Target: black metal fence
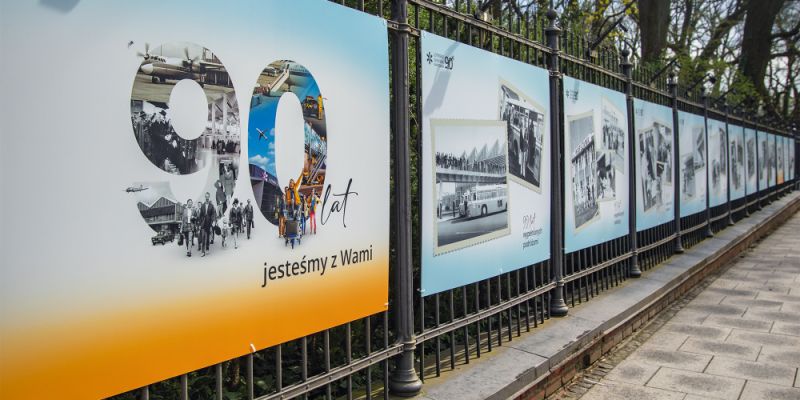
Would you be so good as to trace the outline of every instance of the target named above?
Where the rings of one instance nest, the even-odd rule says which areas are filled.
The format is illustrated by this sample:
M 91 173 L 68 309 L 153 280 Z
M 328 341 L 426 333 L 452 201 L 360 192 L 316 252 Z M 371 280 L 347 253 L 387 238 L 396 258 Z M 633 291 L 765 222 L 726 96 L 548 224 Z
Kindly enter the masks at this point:
M 636 233 L 632 101 L 634 97 L 673 108 L 674 180 L 678 182 L 678 109 L 784 136 L 791 134 L 743 112 L 710 107 L 708 98 L 697 91 L 679 97 L 678 85 L 670 74 L 630 64 L 627 52 L 607 47 L 593 48 L 583 36 L 558 29 L 556 12 L 521 14 L 506 9 L 490 23 L 477 19 L 478 0 L 340 0 L 335 2 L 389 20 L 392 97 L 392 246 L 389 311 L 380 313 L 121 395 L 116 399 L 182 399 L 387 398 L 389 394 L 414 395 L 425 380 L 456 368 L 537 327 L 551 317 L 565 315 L 569 308 L 653 267 L 741 219 L 794 188 L 795 179 L 757 192 L 681 219 L 679 190 L 675 189 L 675 220 Z M 420 34 L 422 30 L 550 70 L 552 160 L 551 171 L 552 193 L 551 259 L 435 295 L 425 296 L 420 292 L 421 132 L 422 116 Z M 566 254 L 563 249 L 564 188 L 563 150 L 563 99 L 561 88 L 563 74 L 627 94 L 629 121 L 629 197 L 630 235 Z

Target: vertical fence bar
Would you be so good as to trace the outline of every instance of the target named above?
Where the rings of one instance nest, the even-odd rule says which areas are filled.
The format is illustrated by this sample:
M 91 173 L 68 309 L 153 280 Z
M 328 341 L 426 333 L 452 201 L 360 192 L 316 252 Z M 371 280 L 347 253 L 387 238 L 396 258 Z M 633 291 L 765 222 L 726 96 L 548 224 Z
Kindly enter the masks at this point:
M 674 252 L 679 254 L 684 252 L 682 241 L 681 226 L 681 209 L 680 202 L 681 198 L 680 173 L 680 126 L 678 106 L 677 91 L 678 86 L 675 73 L 670 71 L 667 84 L 670 95 L 670 99 L 673 115 L 673 149 L 674 153 L 673 162 L 675 174 L 673 180 L 674 186 L 674 213 L 675 235 L 676 233 Z
M 188 400 L 188 374 L 184 374 L 180 376 L 180 399 L 183 400 Z
M 551 164 L 551 261 L 553 276 L 556 286 L 552 291 L 552 295 L 550 299 L 550 315 L 556 317 L 565 316 L 569 311 L 564 299 L 563 259 L 564 255 L 563 213 L 561 176 L 563 167 L 562 156 L 562 136 L 560 132 L 561 114 L 560 107 L 561 89 L 560 91 L 561 77 L 559 65 L 559 38 L 562 30 L 556 25 L 557 12 L 551 7 L 545 14 L 549 22 L 545 30 L 546 41 L 550 51 L 548 59 L 550 100 Z
M 247 380 L 246 384 L 247 390 L 247 399 L 250 400 L 254 399 L 254 367 L 253 369 L 254 356 L 252 352 L 246 356 L 246 372 Z
M 706 227 L 705 236 L 709 238 L 714 236 L 711 224 L 711 217 L 710 198 L 711 196 L 708 175 L 709 161 L 709 151 L 708 118 L 708 97 L 704 88 L 701 88 L 701 93 L 703 108 L 704 126 L 705 130 L 706 166 L 706 208 L 705 212 L 706 218 Z
M 408 5 L 407 0 L 392 0 L 392 18 L 398 28 L 392 35 L 392 86 L 394 101 L 394 112 L 395 182 L 395 208 L 394 212 L 396 232 L 396 264 L 394 269 L 396 286 L 394 307 L 396 335 L 403 345 L 403 352 L 395 358 L 395 368 L 389 379 L 389 390 L 395 395 L 409 397 L 416 395 L 421 389 L 422 384 L 414 368 L 414 353 L 416 346 L 413 316 L 413 280 L 411 238 L 411 218 L 410 163 L 408 149 L 410 132 L 409 75 L 409 44 Z
M 629 173 L 628 180 L 629 190 L 628 188 L 629 238 L 630 250 L 632 254 L 630 259 L 629 276 L 633 278 L 637 278 L 641 276 L 642 272 L 639 265 L 638 254 L 636 220 L 636 174 L 635 151 L 634 146 L 636 142 L 634 120 L 634 112 L 632 90 L 632 65 L 629 59 L 630 53 L 628 49 L 621 50 L 621 61 L 620 66 L 625 77 L 624 85 L 626 98 L 628 133 L 628 152 L 629 162 L 628 167 Z
M 222 363 L 215 364 L 215 383 L 216 387 L 215 394 L 215 400 L 223 400 L 223 372 Z

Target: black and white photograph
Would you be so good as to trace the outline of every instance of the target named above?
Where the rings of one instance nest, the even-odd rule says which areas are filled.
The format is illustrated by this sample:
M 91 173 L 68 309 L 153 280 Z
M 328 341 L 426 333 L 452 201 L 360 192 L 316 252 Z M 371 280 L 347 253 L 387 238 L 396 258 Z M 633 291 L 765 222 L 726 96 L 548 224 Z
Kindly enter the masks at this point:
M 534 102 L 508 83 L 502 82 L 500 86 L 500 103 L 499 107 L 500 119 L 507 123 L 508 158 L 509 172 L 510 177 L 527 187 L 538 192 L 541 186 L 541 177 L 544 127 L 544 114 L 541 107 L 534 106 Z
M 766 159 L 767 165 L 766 164 L 767 174 L 767 184 L 772 185 L 773 179 L 775 179 L 775 140 L 767 140 L 767 155 Z
M 508 167 L 506 121 L 431 120 L 432 140 L 434 159 L 434 225 L 436 242 L 434 248 L 434 255 L 447 253 L 509 234 L 508 208 L 509 198 L 507 177 Z
M 193 254 L 191 245 L 197 245 L 196 252 L 203 256 L 211 252 L 213 242 L 227 248 L 226 238 L 230 232 L 238 237 L 240 218 L 236 215 L 244 205 L 233 197 L 239 170 L 241 143 L 239 108 L 230 79 L 216 56 L 206 48 L 189 43 L 179 45 L 166 45 L 150 49 L 148 45 L 139 56 L 142 60 L 132 89 L 131 100 L 131 120 L 136 141 L 143 153 L 152 164 L 166 173 L 174 175 L 203 174 L 205 183 L 202 191 L 191 199 L 176 199 L 167 182 L 133 184 L 125 190 L 136 195 L 141 215 L 157 235 L 150 239 L 154 245 L 177 241 L 189 258 Z M 169 104 L 177 89 L 180 95 L 195 94 L 205 101 L 205 122 L 200 125 L 178 123 L 186 119 L 186 110 L 171 109 Z
M 741 189 L 744 183 L 742 174 L 744 162 L 744 149 L 742 145 L 742 138 L 738 135 L 732 135 L 730 142 L 730 147 L 731 177 L 730 176 L 731 183 L 731 187 L 733 190 L 737 190 Z
M 726 159 L 727 152 L 726 145 L 725 134 L 724 129 L 720 128 L 716 131 L 711 133 L 714 140 L 709 140 L 711 147 L 709 148 L 710 154 L 709 158 L 712 160 L 710 167 L 711 182 L 712 192 L 717 193 L 720 191 L 727 172 Z
M 644 212 L 646 212 L 661 204 L 662 194 L 662 179 L 664 168 L 659 166 L 658 143 L 660 140 L 660 134 L 655 126 L 651 126 L 639 133 L 639 174 L 642 180 L 642 195 Z
M 654 122 L 653 127 L 654 133 L 657 133 L 657 150 L 656 154 L 657 172 L 658 179 L 665 185 L 672 185 L 673 174 L 672 139 L 673 141 L 671 128 L 662 123 Z
M 705 131 L 704 127 L 700 126 L 694 126 L 692 130 L 693 140 L 694 145 L 693 148 L 693 158 L 695 166 L 695 170 L 701 169 L 705 167 L 706 163 L 706 142 Z
M 616 170 L 612 164 L 612 160 L 614 156 L 611 152 L 605 151 L 597 154 L 597 165 L 596 192 L 597 201 L 608 201 L 616 199 Z
M 683 164 L 683 184 L 681 187 L 681 192 L 683 197 L 689 199 L 694 197 L 696 193 L 696 182 L 694 165 L 695 165 L 694 155 L 693 152 L 684 155 L 681 161 Z
M 586 113 L 568 117 L 570 146 L 571 176 L 574 217 L 576 229 L 580 228 L 599 217 L 599 208 L 597 194 L 598 163 L 596 158 L 594 126 L 594 112 L 590 111 Z
M 747 172 L 748 180 L 754 179 L 756 172 L 756 142 L 754 137 L 747 138 L 746 146 Z
M 621 111 L 610 102 L 604 98 L 602 102 L 601 149 L 611 153 L 611 161 L 614 167 L 621 172 L 625 173 L 625 133 L 622 127 L 626 122 Z

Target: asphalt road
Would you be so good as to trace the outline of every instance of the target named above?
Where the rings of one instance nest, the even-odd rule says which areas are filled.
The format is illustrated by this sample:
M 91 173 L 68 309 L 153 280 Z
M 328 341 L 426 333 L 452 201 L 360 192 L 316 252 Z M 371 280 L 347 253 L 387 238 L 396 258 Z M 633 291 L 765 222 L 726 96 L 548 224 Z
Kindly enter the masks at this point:
M 464 218 L 460 218 L 443 221 L 438 223 L 438 245 L 442 246 L 476 237 L 508 227 L 508 215 L 507 211 L 501 212 L 471 219 Z

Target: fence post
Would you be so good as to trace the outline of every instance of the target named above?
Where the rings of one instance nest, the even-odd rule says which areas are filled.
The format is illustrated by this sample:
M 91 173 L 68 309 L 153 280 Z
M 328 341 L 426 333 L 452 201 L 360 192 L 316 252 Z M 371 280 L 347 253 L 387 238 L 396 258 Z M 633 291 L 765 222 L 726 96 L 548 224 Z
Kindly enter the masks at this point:
M 725 139 L 726 159 L 727 193 L 727 213 L 728 225 L 730 226 L 735 225 L 732 216 L 731 189 L 731 157 L 732 151 L 730 147 L 731 144 L 729 139 L 729 118 L 730 108 L 726 100 L 724 104 L 725 120 Z
M 562 120 L 560 98 L 561 100 L 561 76 L 559 64 L 559 39 L 561 31 L 556 24 L 557 12 L 551 8 L 545 13 L 549 22 L 545 30 L 546 41 L 550 51 L 548 58 L 550 103 L 551 163 L 551 262 L 553 277 L 556 287 L 551 291 L 550 304 L 550 315 L 556 317 L 565 316 L 569 311 L 564 299 L 563 261 L 564 257 L 564 211 L 562 199 L 562 176 L 564 172 L 564 164 L 562 159 L 563 137 L 560 131 L 560 125 Z
M 395 332 L 403 347 L 402 353 L 395 358 L 395 368 L 389 379 L 389 389 L 392 394 L 404 397 L 412 397 L 420 392 L 422 384 L 414 368 L 414 353 L 416 346 L 413 323 L 413 279 L 411 239 L 411 226 L 410 164 L 408 150 L 410 132 L 409 75 L 409 33 L 407 0 L 392 0 L 392 18 L 398 28 L 392 33 L 392 86 L 394 101 L 394 119 L 393 124 L 395 157 L 394 161 L 395 171 L 395 208 L 394 212 L 396 235 L 395 247 L 397 252 L 395 270 L 395 299 L 393 311 L 395 315 Z
M 682 245 L 681 224 L 681 207 L 680 202 L 681 198 L 680 173 L 680 146 L 679 117 L 678 106 L 676 74 L 671 70 L 668 76 L 668 89 L 670 94 L 673 117 L 673 162 L 675 174 L 673 179 L 674 185 L 674 195 L 673 200 L 674 204 L 675 242 L 674 252 L 678 253 L 683 253 L 684 249 Z
M 629 272 L 629 276 L 633 278 L 637 278 L 641 276 L 642 272 L 639 266 L 638 257 L 637 232 L 636 225 L 636 161 L 634 148 L 636 143 L 634 117 L 634 111 L 632 91 L 632 65 L 629 59 L 630 53 L 629 49 L 624 49 L 620 52 L 621 56 L 621 61 L 620 66 L 625 77 L 625 82 L 624 86 L 625 90 L 627 111 L 628 139 L 629 172 L 628 177 L 629 193 L 629 240 L 632 254 Z
M 703 106 L 703 111 L 705 132 L 706 162 L 706 211 L 705 209 L 706 217 L 706 227 L 705 236 L 709 238 L 714 236 L 711 226 L 710 191 L 709 178 L 708 180 L 710 164 L 709 156 L 708 113 L 708 97 L 705 88 L 701 88 L 701 94 Z

